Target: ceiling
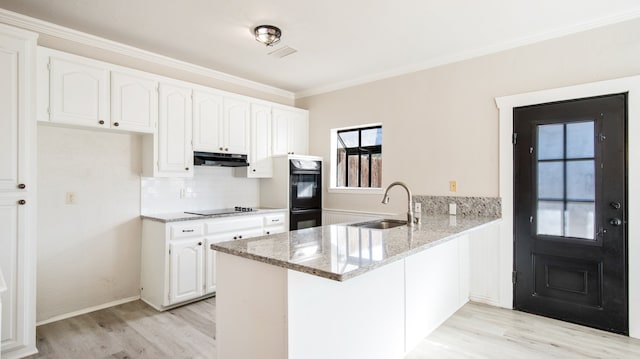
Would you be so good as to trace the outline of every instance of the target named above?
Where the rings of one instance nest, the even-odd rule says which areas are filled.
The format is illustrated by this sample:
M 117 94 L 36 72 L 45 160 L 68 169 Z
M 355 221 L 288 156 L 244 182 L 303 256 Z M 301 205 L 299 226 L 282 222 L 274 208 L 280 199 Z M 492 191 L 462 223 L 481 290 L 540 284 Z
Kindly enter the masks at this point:
M 479 0 L 325 0 L 321 1 L 283 0 L 0 0 L 0 7 L 70 28 L 236 76 L 296 93 L 298 97 L 443 64 L 625 20 L 640 16 L 640 2 L 636 0 Z M 274 50 L 253 40 L 252 29 L 261 23 L 279 26 L 283 31 L 282 41 L 274 49 L 289 45 L 299 51 L 281 59 L 266 55 Z

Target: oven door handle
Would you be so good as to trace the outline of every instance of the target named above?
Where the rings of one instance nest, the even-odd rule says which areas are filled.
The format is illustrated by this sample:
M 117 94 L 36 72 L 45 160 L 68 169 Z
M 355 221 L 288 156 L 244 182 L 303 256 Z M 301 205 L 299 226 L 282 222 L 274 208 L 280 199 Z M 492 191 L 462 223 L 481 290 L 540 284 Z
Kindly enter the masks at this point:
M 323 210 L 320 208 L 297 208 L 293 207 L 295 208 L 291 208 L 291 213 L 294 214 L 299 214 L 315 212 L 320 212 Z

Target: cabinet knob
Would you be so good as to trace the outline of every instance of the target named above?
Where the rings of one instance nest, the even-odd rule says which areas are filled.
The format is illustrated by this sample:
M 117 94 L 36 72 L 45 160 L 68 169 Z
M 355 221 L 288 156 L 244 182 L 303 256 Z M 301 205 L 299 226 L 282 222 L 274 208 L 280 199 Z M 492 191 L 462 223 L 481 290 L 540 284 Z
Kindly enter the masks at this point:
M 18 187 L 20 189 L 25 189 L 26 187 L 26 185 L 24 184 L 18 184 L 17 188 Z
M 238 239 L 237 236 L 234 236 L 233 238 L 234 240 Z
M 270 231 L 267 231 L 266 234 L 269 235 L 270 233 Z
M 252 169 L 253 172 L 256 172 L 256 169 Z
M 225 151 L 228 151 L 228 148 L 225 148 Z
M 223 147 L 220 147 L 219 150 L 222 151 L 223 149 Z
M 240 240 L 241 238 L 242 240 L 242 236 L 238 236 Z
M 189 167 L 186 167 L 185 170 L 188 171 L 189 169 Z
M 100 120 L 97 122 L 101 125 L 103 125 L 105 123 L 104 120 Z
M 24 205 L 26 204 L 26 200 L 22 200 L 24 199 L 20 200 L 17 202 L 19 205 Z
M 113 124 L 116 128 L 117 126 L 118 128 L 119 124 L 118 122 L 114 122 Z
M 202 242 L 198 242 L 198 244 L 200 247 L 203 243 Z

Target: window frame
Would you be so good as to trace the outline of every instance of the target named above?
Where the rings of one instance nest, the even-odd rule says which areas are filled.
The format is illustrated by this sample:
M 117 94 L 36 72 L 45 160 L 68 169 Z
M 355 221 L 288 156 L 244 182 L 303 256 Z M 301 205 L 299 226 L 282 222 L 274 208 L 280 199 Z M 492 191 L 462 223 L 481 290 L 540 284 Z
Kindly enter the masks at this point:
M 367 124 L 340 128 L 331 129 L 331 159 L 330 178 L 328 191 L 335 193 L 368 193 L 375 194 L 383 192 L 382 183 L 382 173 L 380 174 L 381 178 L 381 187 L 355 187 L 337 186 L 337 181 L 338 155 L 337 157 L 339 139 L 338 134 L 342 132 L 346 132 L 358 130 L 358 144 L 361 144 L 362 138 L 362 131 L 371 129 L 384 127 L 382 123 Z M 369 153 L 361 151 L 362 146 L 347 148 L 347 157 L 350 155 L 357 155 L 359 169 L 362 164 L 361 154 L 374 154 L 379 153 L 383 163 L 384 161 L 384 155 L 382 151 L 384 140 L 382 138 L 381 145 L 367 146 L 363 148 L 375 151 Z M 371 184 L 372 172 L 370 169 L 369 174 L 369 184 Z M 369 156 L 369 167 L 371 170 L 372 156 Z M 361 177 L 359 174 L 358 178 L 359 186 L 361 183 Z M 346 170 L 344 175 L 349 176 Z M 348 184 L 348 177 L 346 182 Z

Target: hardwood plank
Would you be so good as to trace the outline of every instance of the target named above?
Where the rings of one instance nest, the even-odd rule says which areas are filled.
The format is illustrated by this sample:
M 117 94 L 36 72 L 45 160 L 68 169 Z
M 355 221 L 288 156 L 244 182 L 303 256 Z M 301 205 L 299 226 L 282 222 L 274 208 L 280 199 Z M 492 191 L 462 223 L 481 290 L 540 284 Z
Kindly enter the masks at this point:
M 37 328 L 37 346 L 40 353 L 29 358 L 48 359 L 103 358 L 120 359 L 203 358 L 216 359 L 215 334 L 215 298 L 210 298 L 165 312 L 158 312 L 141 301 L 132 302 L 41 326 Z M 535 358 L 640 358 L 640 340 L 535 315 L 473 303 L 468 303 L 423 341 L 405 359 L 436 358 L 440 359 Z

